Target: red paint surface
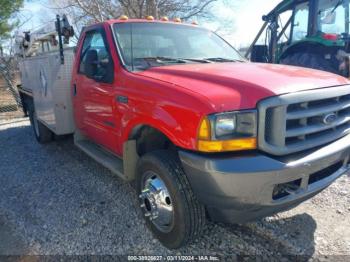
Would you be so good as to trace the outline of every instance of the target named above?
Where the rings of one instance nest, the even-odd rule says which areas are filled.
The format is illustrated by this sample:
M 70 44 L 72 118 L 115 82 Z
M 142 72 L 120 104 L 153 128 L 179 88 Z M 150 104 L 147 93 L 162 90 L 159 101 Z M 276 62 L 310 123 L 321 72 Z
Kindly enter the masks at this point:
M 339 35 L 337 34 L 328 33 L 324 33 L 322 36 L 325 40 L 336 41 L 339 39 Z
M 112 20 L 103 23 L 107 36 L 115 66 L 115 78 L 113 84 L 100 84 L 77 73 L 82 40 L 78 46 L 77 56 L 73 71 L 72 84 L 77 84 L 77 96 L 73 97 L 75 119 L 77 127 L 86 136 L 118 155 L 122 156 L 123 143 L 127 141 L 133 129 L 141 125 L 151 126 L 159 130 L 164 134 L 176 145 L 184 149 L 196 150 L 197 131 L 201 118 L 208 114 L 220 112 L 255 108 L 258 101 L 271 96 L 305 90 L 350 84 L 350 81 L 340 76 L 310 69 L 278 65 L 246 63 L 238 63 L 189 64 L 159 67 L 154 67 L 142 72 L 129 72 L 121 66 L 113 40 L 110 25 L 116 22 L 155 22 L 144 20 L 134 20 L 124 21 Z M 128 97 L 128 104 L 118 103 L 115 98 L 120 95 Z

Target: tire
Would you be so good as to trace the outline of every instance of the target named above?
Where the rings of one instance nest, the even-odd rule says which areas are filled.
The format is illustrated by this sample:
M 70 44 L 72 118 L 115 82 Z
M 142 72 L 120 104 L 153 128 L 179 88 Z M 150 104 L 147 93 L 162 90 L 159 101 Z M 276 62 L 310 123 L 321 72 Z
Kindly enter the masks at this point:
M 27 102 L 28 99 L 27 99 L 26 95 L 25 95 L 20 92 L 19 93 L 20 97 L 22 106 L 22 110 L 24 114 L 24 117 L 28 117 L 29 115 L 28 109 Z
M 42 144 L 48 143 L 52 141 L 53 139 L 53 133 L 44 125 L 37 119 L 37 116 L 35 110 L 32 108 L 30 108 L 29 113 L 30 122 L 33 128 L 33 131 L 37 141 Z
M 293 53 L 282 59 L 281 60 L 281 64 L 297 66 L 315 69 L 329 72 L 337 74 L 339 74 L 340 73 L 336 70 L 338 69 L 333 68 L 332 64 L 321 55 L 314 53 Z
M 138 162 L 136 185 L 137 192 L 139 196 L 141 207 L 147 226 L 158 240 L 169 249 L 176 249 L 186 245 L 201 235 L 201 233 L 206 223 L 205 210 L 204 206 L 200 204 L 194 195 L 179 159 L 177 153 L 167 150 L 161 150 L 146 154 Z M 151 187 L 160 191 L 151 193 L 146 190 L 149 180 L 159 187 Z M 156 205 L 158 209 L 152 208 L 152 196 L 160 197 Z M 158 217 L 154 218 L 153 213 L 159 211 Z M 161 182 L 164 182 L 161 188 Z

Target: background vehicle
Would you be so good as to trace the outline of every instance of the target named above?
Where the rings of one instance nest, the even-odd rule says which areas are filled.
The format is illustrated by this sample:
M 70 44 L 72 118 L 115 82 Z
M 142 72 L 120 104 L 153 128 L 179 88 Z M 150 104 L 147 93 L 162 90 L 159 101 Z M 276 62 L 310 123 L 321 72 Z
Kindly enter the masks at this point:
M 24 56 L 31 46 L 25 46 L 26 40 L 18 42 L 22 48 L 21 70 L 23 90 L 29 90 L 24 94 L 35 136 L 40 143 L 50 142 L 54 135 L 73 134 L 75 145 L 123 179 L 134 184 L 147 225 L 157 238 L 168 248 L 179 248 L 200 235 L 205 224 L 206 218 L 227 223 L 244 223 L 293 207 L 323 190 L 349 169 L 350 132 L 350 81 L 342 77 L 321 71 L 284 66 L 246 63 L 236 50 L 214 33 L 194 25 L 181 24 L 178 20 L 171 22 L 164 18 L 159 22 L 150 17 L 139 19 L 122 18 L 85 27 L 75 50 L 63 46 L 62 29 L 58 26 L 58 49 L 34 53 L 29 57 Z M 43 44 L 54 39 L 50 38 L 37 40 Z M 58 18 L 57 24 L 62 25 Z
M 246 58 L 250 56 L 252 61 L 257 62 L 279 63 L 283 64 L 300 66 L 328 71 L 349 77 L 349 0 L 286 0 L 281 3 L 267 15 L 263 17 L 264 25 L 246 54 Z M 262 35 L 266 36 L 266 43 L 263 45 L 256 44 Z M 284 25 L 282 21 L 286 21 Z

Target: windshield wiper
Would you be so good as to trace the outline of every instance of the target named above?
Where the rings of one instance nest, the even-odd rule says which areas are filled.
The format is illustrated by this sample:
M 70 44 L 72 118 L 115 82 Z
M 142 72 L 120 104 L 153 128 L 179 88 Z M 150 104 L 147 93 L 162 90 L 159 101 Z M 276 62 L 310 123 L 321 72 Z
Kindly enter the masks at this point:
M 180 59 L 193 62 L 204 63 L 211 63 L 213 62 L 206 59 L 202 59 L 190 58 L 182 58 Z
M 138 58 L 134 59 L 134 63 L 133 66 L 140 69 L 146 69 L 151 67 L 155 67 L 160 65 L 175 64 L 184 64 L 192 62 L 203 63 L 225 62 L 245 62 L 241 60 L 230 59 L 218 57 L 212 58 L 205 58 L 201 59 L 193 58 L 177 58 L 158 56 L 154 56 L 156 57 L 148 57 Z
M 214 62 L 244 62 L 243 60 L 235 59 L 231 59 L 219 57 L 214 57 L 216 58 L 207 58 L 204 60 L 208 60 Z
M 148 57 L 140 58 L 146 61 L 149 60 L 157 62 L 177 63 L 181 63 L 184 64 L 190 62 L 206 63 L 210 63 L 214 62 L 207 59 L 193 58 L 179 58 L 160 56 L 156 56 L 154 57 Z
M 154 57 L 149 57 L 139 58 L 145 60 L 147 62 L 152 61 L 150 62 L 165 63 L 187 63 L 187 61 L 183 59 L 173 58 L 169 57 L 158 56 Z
M 155 57 L 145 57 L 137 58 L 133 59 L 132 67 L 133 69 L 135 68 L 143 70 L 145 70 L 152 67 L 162 66 L 172 64 L 184 64 L 188 63 L 187 61 L 180 59 L 168 57 L 157 56 Z

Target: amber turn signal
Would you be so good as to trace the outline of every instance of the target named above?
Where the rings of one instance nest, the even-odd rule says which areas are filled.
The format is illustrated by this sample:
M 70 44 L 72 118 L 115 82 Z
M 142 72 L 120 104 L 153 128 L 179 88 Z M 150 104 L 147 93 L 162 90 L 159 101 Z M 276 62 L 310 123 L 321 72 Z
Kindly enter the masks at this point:
M 200 140 L 207 140 L 207 141 L 211 139 L 211 129 L 210 122 L 206 116 L 205 118 L 203 118 L 199 128 L 199 131 L 198 136 Z
M 218 141 L 207 141 L 199 140 L 198 143 L 198 150 L 202 152 L 224 152 L 235 151 L 248 150 L 252 150 L 257 148 L 257 139 L 255 138 L 243 138 L 241 139 L 228 140 Z

